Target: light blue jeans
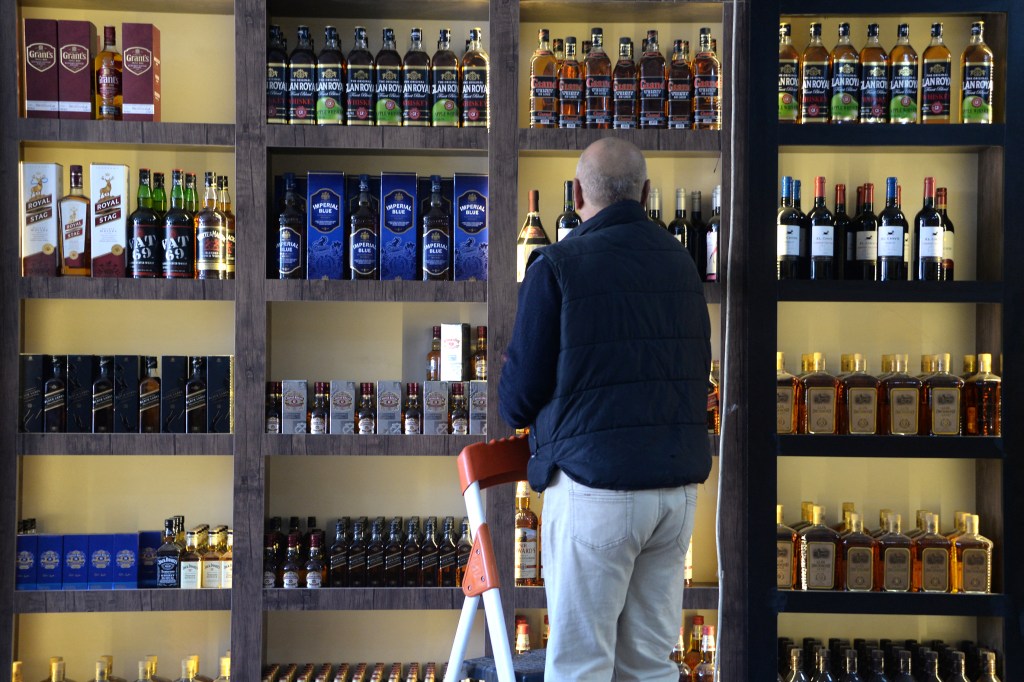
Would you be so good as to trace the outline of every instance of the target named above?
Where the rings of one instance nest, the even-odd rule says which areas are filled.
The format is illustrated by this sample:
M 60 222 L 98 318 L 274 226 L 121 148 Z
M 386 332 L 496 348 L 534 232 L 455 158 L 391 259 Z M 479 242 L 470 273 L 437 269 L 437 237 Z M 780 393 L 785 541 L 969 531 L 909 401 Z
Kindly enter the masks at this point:
M 542 532 L 542 560 L 550 628 L 545 677 L 547 681 L 600 682 L 677 682 L 679 669 L 668 658 L 677 640 L 681 619 L 685 554 L 693 530 L 697 491 L 696 484 L 673 488 L 633 491 L 616 491 L 591 488 L 575 482 L 559 470 L 544 493 Z

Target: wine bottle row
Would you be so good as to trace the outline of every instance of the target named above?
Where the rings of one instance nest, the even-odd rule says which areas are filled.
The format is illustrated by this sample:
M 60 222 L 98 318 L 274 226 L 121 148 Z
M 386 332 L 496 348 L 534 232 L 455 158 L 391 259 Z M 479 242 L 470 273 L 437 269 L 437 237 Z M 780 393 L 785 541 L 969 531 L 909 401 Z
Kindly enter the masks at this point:
M 445 678 L 448 663 L 427 662 L 423 664 L 416 662 L 405 664 L 398 662 L 390 664 L 379 662 L 372 664 L 363 662 L 355 664 L 347 663 L 340 663 L 336 665 L 328 663 L 284 664 L 274 663 L 263 666 L 262 677 L 263 682 L 436 682 Z

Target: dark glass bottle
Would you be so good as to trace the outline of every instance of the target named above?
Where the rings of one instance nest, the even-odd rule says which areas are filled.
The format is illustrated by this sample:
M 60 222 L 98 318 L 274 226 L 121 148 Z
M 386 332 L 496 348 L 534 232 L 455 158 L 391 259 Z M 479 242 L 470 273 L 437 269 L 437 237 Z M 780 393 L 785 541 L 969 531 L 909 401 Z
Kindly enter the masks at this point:
M 786 279 L 800 279 L 802 270 L 800 252 L 800 237 L 802 225 L 802 217 L 799 211 L 795 208 L 793 200 L 793 179 L 789 176 L 783 176 L 782 183 L 780 207 L 777 214 L 777 278 L 781 280 Z
M 886 206 L 880 214 L 876 240 L 877 250 L 877 262 L 876 281 L 902 281 L 907 279 L 906 264 L 904 257 L 905 244 L 909 235 L 907 220 L 898 204 L 897 195 L 897 177 L 888 177 L 886 183 Z
M 663 229 L 668 229 L 662 218 L 662 213 L 660 191 L 658 188 L 650 188 L 647 200 L 647 211 L 649 219 L 659 227 Z
M 157 374 L 158 361 L 156 357 L 149 356 L 144 358 L 144 374 L 139 384 L 139 423 L 140 433 L 159 433 L 161 429 L 161 401 L 160 392 L 161 382 Z
M 830 664 L 830 654 L 828 650 L 820 648 L 816 651 L 814 674 L 810 682 L 834 682 L 834 678 L 831 673 Z
M 170 201 L 170 208 L 164 217 L 162 241 L 163 262 L 162 273 L 164 278 L 193 278 L 195 265 L 195 234 L 193 216 L 185 208 L 185 200 L 183 186 L 183 171 L 175 168 L 172 172 L 172 185 Z
M 992 354 L 982 353 L 977 355 L 977 372 L 965 380 L 963 401 L 964 427 L 964 434 L 971 436 L 997 436 L 1001 434 L 1001 378 L 992 372 Z
M 401 535 L 401 521 L 396 517 L 390 521 L 387 542 L 384 548 L 384 587 L 400 587 L 402 583 L 402 573 L 403 545 Z
M 835 184 L 835 196 L 834 235 L 842 254 L 842 259 L 836 262 L 836 279 L 850 279 L 852 274 L 854 259 L 856 254 L 855 241 L 851 220 L 846 211 L 846 184 Z
M 175 525 L 174 518 L 165 519 L 165 526 L 163 542 L 156 552 L 157 588 L 180 588 L 180 559 L 181 549 L 175 541 Z
M 699 267 L 698 259 L 697 234 L 691 222 L 687 219 L 686 202 L 686 188 L 677 188 L 676 193 L 676 206 L 674 219 L 668 226 L 669 231 L 683 245 Z
M 456 587 L 456 569 L 457 547 L 454 529 L 454 518 L 448 515 L 443 522 L 443 532 L 439 552 L 439 587 Z
M 924 182 L 924 191 L 923 208 L 915 215 L 914 225 L 912 267 L 913 278 L 922 281 L 940 281 L 944 279 L 943 256 L 944 239 L 942 217 L 935 206 L 936 190 L 934 177 L 925 177 Z
M 267 117 L 267 123 L 276 124 L 288 124 L 288 97 L 289 93 L 288 70 L 288 60 L 286 39 L 279 25 L 270 25 L 268 31 L 266 95 Z
M 284 207 L 279 216 L 279 227 L 276 254 L 278 279 L 304 279 L 306 262 L 305 254 L 306 228 L 306 216 L 301 206 L 294 174 L 286 173 L 284 177 L 285 185 Z
M 185 386 L 185 433 L 207 433 L 207 425 L 206 371 L 204 359 L 200 356 L 195 356 L 191 359 L 192 373 Z
M 936 191 L 936 208 L 942 219 L 943 233 L 943 258 L 942 263 L 943 277 L 944 281 L 954 281 L 955 247 L 955 233 L 954 226 L 948 215 L 947 204 L 948 189 L 939 187 Z
M 460 119 L 460 60 L 450 48 L 451 28 L 441 28 L 439 34 L 437 49 L 431 59 L 431 91 L 432 95 L 431 124 L 436 127 L 458 127 Z
M 406 400 L 403 405 L 402 418 L 402 433 L 406 435 L 417 435 L 422 433 L 423 421 L 422 404 L 419 389 L 419 384 L 414 382 L 408 382 L 406 385 Z
M 440 175 L 431 175 L 431 186 L 430 206 L 422 219 L 422 260 L 424 281 L 443 281 L 451 279 L 452 245 L 452 216 L 445 207 L 442 198 L 442 187 Z
M 673 51 L 667 71 L 668 75 L 667 84 L 667 127 L 671 129 L 688 129 L 692 127 L 692 96 L 693 79 L 692 69 L 689 57 L 689 41 L 675 40 L 673 44 Z
M 314 402 L 310 414 L 309 434 L 328 434 L 329 404 L 329 384 L 326 382 L 315 382 L 314 389 Z
M 639 113 L 639 127 L 644 128 L 666 128 L 666 61 L 660 50 L 658 30 L 648 30 L 646 44 L 638 64 L 640 108 Z
M 99 377 L 93 382 L 92 397 L 92 433 L 109 433 L 113 432 L 114 417 L 113 412 L 113 380 L 111 376 L 112 357 L 108 356 L 100 356 L 99 363 Z
M 872 281 L 876 280 L 877 240 L 877 233 L 879 229 L 879 218 L 873 213 L 874 195 L 874 187 L 872 183 L 865 183 L 864 188 L 864 196 L 861 211 L 853 220 L 855 257 L 852 280 Z
M 345 86 L 346 96 L 346 121 L 348 125 L 374 125 L 376 92 L 375 73 L 375 59 L 369 50 L 366 27 L 356 26 L 354 30 L 354 45 L 347 58 L 347 78 Z
M 819 175 L 815 180 L 814 207 L 807 218 L 810 224 L 810 239 L 811 243 L 809 268 L 810 280 L 828 280 L 837 279 L 839 270 L 843 263 L 842 247 L 843 241 L 835 230 L 835 218 L 827 208 L 825 198 L 825 178 Z
M 317 56 L 316 71 L 316 102 L 315 109 L 316 123 L 320 125 L 340 125 L 345 123 L 344 88 L 347 65 L 341 49 L 339 34 L 335 26 L 325 26 L 325 44 Z
M 430 76 L 431 62 L 430 57 L 423 48 L 422 42 L 423 32 L 421 28 L 413 27 L 410 32 L 410 46 L 403 59 L 402 81 L 403 85 L 401 108 L 404 126 L 429 126 L 431 122 L 431 109 Z
M 383 587 L 385 583 L 384 572 L 384 553 L 383 518 L 379 517 L 372 522 L 370 537 L 366 547 L 366 587 Z
M 330 587 L 348 587 L 348 552 L 350 543 L 347 534 L 347 526 L 346 519 L 339 519 L 335 525 L 335 539 L 330 548 L 328 564 L 328 578 Z
M 406 533 L 403 552 L 402 585 L 406 587 L 418 587 L 422 585 L 422 577 L 420 561 L 421 547 L 419 536 L 418 523 L 415 519 L 408 519 L 406 526 Z
M 421 547 L 420 558 L 421 583 L 423 587 L 440 587 L 440 570 L 439 562 L 440 548 L 437 541 L 436 532 L 436 517 L 428 517 L 425 526 L 425 536 Z
M 378 126 L 401 126 L 403 121 L 402 102 L 403 97 L 402 76 L 403 66 L 401 57 L 396 48 L 396 42 L 394 29 L 386 26 L 382 31 L 382 46 L 375 58 L 376 66 L 376 122 Z
M 800 234 L 799 252 L 800 260 L 800 279 L 808 279 L 810 271 L 810 228 L 809 221 L 806 214 L 802 210 L 801 202 L 802 192 L 802 182 L 794 178 L 793 185 L 793 197 L 794 207 L 799 214 L 801 227 Z
M 167 209 L 167 198 L 165 188 L 165 173 L 153 173 L 152 208 L 158 214 L 161 226 L 163 223 L 163 219 Z
M 45 381 L 43 389 L 43 405 L 44 409 L 43 424 L 43 430 L 47 433 L 64 433 L 66 429 L 67 414 L 66 403 L 66 382 L 64 376 L 64 359 L 60 356 L 52 356 L 52 373 L 50 378 Z
M 575 212 L 573 192 L 573 180 L 568 180 L 564 182 L 563 200 L 563 211 L 558 217 L 556 221 L 556 240 L 560 241 L 570 234 L 577 227 L 581 224 L 581 217 Z
M 361 396 L 357 414 L 357 432 L 361 435 L 372 435 L 376 433 L 376 416 L 377 418 L 373 384 L 369 382 L 365 382 L 361 384 Z
M 297 589 L 305 587 L 304 577 L 305 569 L 305 563 L 301 557 L 298 534 L 290 534 L 287 541 L 287 553 L 284 561 L 278 569 L 279 580 L 283 589 Z
M 361 519 L 354 522 L 353 527 L 353 537 L 347 553 L 348 577 L 348 587 L 367 587 L 367 545 L 365 535 L 365 522 Z
M 319 589 L 327 586 L 327 565 L 324 561 L 322 547 L 322 537 L 318 534 L 314 534 L 309 541 L 309 557 L 305 566 L 305 587 L 311 589 Z
M 723 274 L 720 267 L 721 263 L 720 257 L 721 215 L 721 185 L 715 187 L 712 193 L 712 215 L 705 228 L 705 257 L 704 280 L 708 282 L 723 282 Z
M 297 30 L 297 45 L 289 56 L 288 75 L 289 94 L 288 105 L 289 123 L 293 125 L 302 124 L 311 125 L 316 123 L 317 82 L 317 64 L 312 37 L 308 26 L 300 25 Z
M 139 185 L 137 195 L 137 208 L 128 218 L 129 241 L 128 276 L 135 278 L 157 278 L 161 276 L 164 259 L 161 222 L 160 217 L 152 207 L 151 182 L 150 170 L 144 168 L 139 170 Z
M 702 280 L 705 279 L 707 254 L 706 241 L 703 237 L 705 233 L 705 225 L 702 219 L 702 191 L 692 191 L 690 195 L 690 209 L 689 218 L 694 230 L 695 235 L 697 235 L 696 246 L 698 254 L 697 264 L 699 273 Z
M 273 433 L 277 434 L 281 433 L 282 386 L 281 382 L 267 382 L 266 386 L 265 409 L 265 433 Z
M 462 586 L 473 544 L 468 518 L 464 517 L 460 526 L 460 537 L 457 544 L 456 563 L 456 585 Z
M 367 175 L 359 175 L 359 188 L 358 207 L 352 214 L 350 220 L 350 247 L 349 252 L 351 276 L 352 280 L 378 280 L 379 256 L 379 230 L 378 217 L 371 205 L 370 199 L 369 180 Z
M 612 72 L 613 108 L 613 127 L 617 129 L 632 129 L 637 127 L 638 94 L 637 83 L 637 68 L 633 58 L 633 45 L 631 40 L 627 37 L 620 38 L 618 59 Z

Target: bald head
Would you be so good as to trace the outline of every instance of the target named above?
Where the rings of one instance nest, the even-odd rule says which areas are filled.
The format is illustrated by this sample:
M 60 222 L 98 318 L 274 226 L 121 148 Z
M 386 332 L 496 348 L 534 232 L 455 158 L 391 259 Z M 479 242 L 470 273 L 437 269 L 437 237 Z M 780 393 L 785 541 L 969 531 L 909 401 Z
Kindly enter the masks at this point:
M 577 167 L 574 191 L 577 211 L 583 220 L 588 219 L 604 208 L 620 201 L 627 200 L 645 201 L 648 187 L 646 163 L 641 151 L 632 143 L 616 138 L 603 138 L 587 147 L 581 155 Z

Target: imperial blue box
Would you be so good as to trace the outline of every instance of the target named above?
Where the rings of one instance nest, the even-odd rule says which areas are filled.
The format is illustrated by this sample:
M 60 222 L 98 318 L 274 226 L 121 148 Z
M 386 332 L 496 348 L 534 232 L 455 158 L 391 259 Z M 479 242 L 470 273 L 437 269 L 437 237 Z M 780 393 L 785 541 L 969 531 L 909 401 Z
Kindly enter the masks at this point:
M 206 360 L 207 382 L 207 432 L 225 434 L 233 432 L 232 384 L 233 356 L 207 356 Z
M 38 550 L 37 554 L 38 560 L 38 590 L 62 590 L 63 536 L 59 535 L 38 535 Z
M 20 409 L 18 422 L 19 432 L 32 433 L 43 432 L 43 392 L 44 374 L 49 356 L 34 354 L 21 354 L 20 359 Z
M 160 361 L 161 377 L 161 428 L 163 433 L 185 433 L 184 415 L 185 411 L 185 387 L 189 377 L 190 365 L 186 356 L 162 356 Z
M 307 280 L 325 279 L 347 279 L 345 249 L 347 238 L 345 215 L 345 174 L 332 172 L 309 172 L 307 183 L 307 213 L 308 217 L 307 242 Z
M 455 219 L 455 228 L 453 237 L 454 257 L 454 280 L 459 281 L 486 281 L 488 266 L 488 224 L 487 220 L 488 206 L 488 179 L 486 175 L 458 173 L 454 175 Z
M 116 355 L 114 359 L 114 433 L 139 433 L 139 384 L 140 376 L 138 355 Z
M 87 572 L 89 590 L 104 590 L 112 588 L 114 569 L 114 554 L 113 550 L 114 536 L 110 534 L 96 534 L 89 536 L 88 546 L 89 556 L 89 562 Z
M 414 280 L 421 279 L 421 272 L 419 267 L 418 228 L 418 215 L 416 202 L 417 180 L 415 173 L 383 173 L 381 179 L 380 246 L 380 280 Z
M 16 573 L 15 586 L 17 590 L 36 590 L 38 581 L 38 535 L 32 534 L 18 534 L 16 542 L 17 555 L 16 562 Z
M 62 590 L 88 590 L 89 542 L 90 536 L 82 534 L 76 535 L 63 535 L 63 550 L 64 556 L 62 578 Z
M 157 588 L 157 581 L 156 552 L 162 544 L 163 538 L 162 531 L 142 531 L 138 533 L 139 555 L 138 582 L 140 588 Z
M 91 433 L 92 427 L 91 420 L 93 369 L 95 361 L 93 355 L 69 355 L 67 359 L 66 376 L 67 433 Z
M 139 585 L 140 554 L 139 549 L 139 534 L 135 533 L 113 534 L 113 568 L 112 585 L 113 589 L 136 589 Z

